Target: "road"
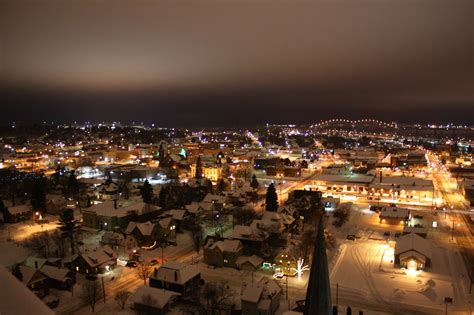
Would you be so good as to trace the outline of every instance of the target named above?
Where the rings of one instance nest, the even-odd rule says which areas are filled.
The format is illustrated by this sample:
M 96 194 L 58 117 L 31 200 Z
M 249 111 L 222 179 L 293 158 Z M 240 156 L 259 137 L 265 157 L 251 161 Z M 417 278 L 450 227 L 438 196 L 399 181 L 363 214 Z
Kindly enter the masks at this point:
M 445 201 L 447 206 L 448 215 L 452 225 L 452 236 L 460 248 L 468 273 L 471 279 L 471 284 L 474 279 L 474 241 L 472 233 L 472 226 L 467 213 L 469 213 L 469 205 L 458 189 L 456 179 L 451 178 L 450 174 L 433 153 L 428 153 L 427 156 L 430 163 L 434 170 L 433 173 L 433 178 L 436 191 L 440 194 Z

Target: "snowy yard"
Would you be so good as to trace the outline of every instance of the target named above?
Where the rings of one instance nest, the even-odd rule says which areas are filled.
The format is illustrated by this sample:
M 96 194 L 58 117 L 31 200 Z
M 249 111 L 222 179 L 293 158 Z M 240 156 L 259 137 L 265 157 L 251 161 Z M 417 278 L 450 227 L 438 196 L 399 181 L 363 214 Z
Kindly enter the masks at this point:
M 454 297 L 454 303 L 452 308 L 462 312 L 467 310 L 466 301 L 459 292 L 454 265 L 445 264 L 450 260 L 449 253 L 440 248 L 433 248 L 435 255 L 432 269 L 427 271 L 414 274 L 407 274 L 399 268 L 395 266 L 389 261 L 393 260 L 393 250 L 387 242 L 373 241 L 358 241 L 344 245 L 341 255 L 331 271 L 330 277 L 334 300 L 338 284 L 339 300 L 352 301 L 357 305 L 378 305 L 393 312 L 411 312 L 416 311 L 427 314 L 434 314 L 443 313 L 445 306 L 443 302 L 445 297 Z M 445 273 L 438 273 L 441 269 Z

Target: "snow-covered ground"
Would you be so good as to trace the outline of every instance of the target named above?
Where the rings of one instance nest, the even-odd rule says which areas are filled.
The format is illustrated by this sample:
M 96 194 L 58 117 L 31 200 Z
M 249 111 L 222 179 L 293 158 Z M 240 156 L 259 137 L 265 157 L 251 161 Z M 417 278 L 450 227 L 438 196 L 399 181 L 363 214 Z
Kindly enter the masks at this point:
M 450 313 L 467 314 L 471 311 L 470 307 L 466 275 L 463 263 L 456 249 L 452 244 L 438 241 L 438 239 L 446 239 L 446 229 L 440 228 L 436 230 L 430 228 L 428 238 L 432 243 L 432 266 L 425 271 L 414 274 L 407 273 L 393 264 L 393 250 L 396 240 L 394 236 L 395 232 L 401 232 L 403 226 L 396 226 L 378 223 L 378 215 L 366 210 L 356 208 L 352 214 L 349 222 L 340 229 L 329 226 L 330 231 L 338 236 L 341 246 L 340 255 L 335 258 L 330 266 L 330 278 L 334 302 L 337 291 L 339 301 L 348 304 L 393 313 L 442 314 L 445 310 L 444 297 L 453 297 L 454 304 L 449 306 Z M 434 220 L 442 221 L 444 219 L 434 215 L 433 211 L 419 210 L 425 217 L 419 222 L 426 226 Z M 357 233 L 360 238 L 354 241 L 345 241 L 345 235 Z M 383 232 L 390 232 L 390 237 L 383 236 Z

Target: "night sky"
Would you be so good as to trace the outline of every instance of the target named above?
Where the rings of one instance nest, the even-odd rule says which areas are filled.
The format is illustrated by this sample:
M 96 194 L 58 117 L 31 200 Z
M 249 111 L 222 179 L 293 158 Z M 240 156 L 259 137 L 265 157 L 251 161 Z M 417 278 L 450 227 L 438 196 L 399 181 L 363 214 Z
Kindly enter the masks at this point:
M 152 122 L 165 126 L 235 126 L 259 123 L 310 123 L 329 118 L 363 118 L 368 117 L 406 122 L 458 122 L 474 124 L 474 2 L 470 0 L 439 1 L 433 0 L 406 1 L 374 0 L 297 1 L 237 0 L 223 1 L 157 1 L 147 0 L 87 1 L 17 1 L 1 0 L 0 5 L 0 122 L 21 121 L 90 121 L 111 120 Z

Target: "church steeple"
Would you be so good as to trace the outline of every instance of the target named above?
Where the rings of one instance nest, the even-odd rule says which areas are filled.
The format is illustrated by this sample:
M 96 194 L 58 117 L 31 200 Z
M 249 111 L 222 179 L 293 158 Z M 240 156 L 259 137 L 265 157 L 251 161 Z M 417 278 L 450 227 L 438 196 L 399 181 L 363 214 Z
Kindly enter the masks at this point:
M 325 241 L 323 221 L 323 217 L 321 214 L 319 221 L 315 247 L 312 263 L 305 303 L 304 315 L 332 315 L 331 289 L 330 286 L 326 248 Z

